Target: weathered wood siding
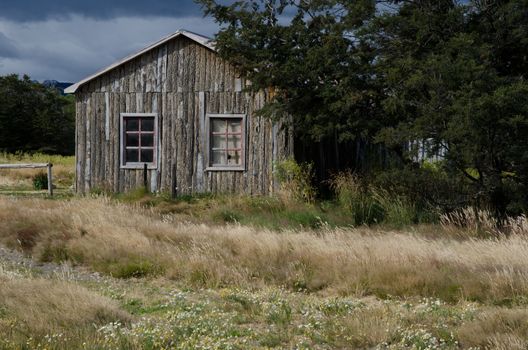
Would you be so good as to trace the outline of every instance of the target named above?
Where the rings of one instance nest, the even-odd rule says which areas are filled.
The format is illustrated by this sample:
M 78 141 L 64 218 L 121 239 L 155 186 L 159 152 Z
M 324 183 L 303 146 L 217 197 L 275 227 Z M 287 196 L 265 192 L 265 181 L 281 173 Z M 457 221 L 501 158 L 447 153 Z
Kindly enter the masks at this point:
M 254 112 L 262 107 L 268 98 L 266 91 L 254 94 L 242 91 L 247 81 L 238 77 L 232 66 L 220 58 L 216 53 L 185 37 L 178 37 L 95 79 L 80 88 L 76 95 L 76 191 L 82 193 L 98 188 L 118 192 L 123 192 L 143 185 L 143 170 L 120 169 L 120 113 L 157 113 L 159 125 L 159 160 L 157 169 L 147 171 L 151 190 L 171 191 L 172 183 L 176 184 L 178 194 L 201 192 L 236 192 L 252 194 L 268 194 L 278 187 L 272 172 L 274 163 L 293 154 L 293 137 L 291 132 L 265 118 L 256 116 Z M 206 113 L 243 113 L 247 114 L 246 171 L 206 171 L 208 153 L 206 149 L 205 120 Z

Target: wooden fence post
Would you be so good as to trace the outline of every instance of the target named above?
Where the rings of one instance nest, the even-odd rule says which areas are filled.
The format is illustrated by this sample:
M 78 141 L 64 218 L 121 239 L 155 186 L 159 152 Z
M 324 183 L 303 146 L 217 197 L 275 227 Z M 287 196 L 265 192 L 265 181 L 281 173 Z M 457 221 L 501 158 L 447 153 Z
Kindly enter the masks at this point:
M 53 187 L 52 174 L 52 170 L 53 164 L 49 163 L 47 165 L 47 170 L 48 188 L 48 194 L 51 196 L 53 196 Z
M 171 195 L 172 199 L 175 199 L 177 196 L 177 177 L 176 179 L 177 173 L 177 168 L 176 164 L 174 164 L 171 170 Z
M 53 164 L 51 163 L 19 163 L 15 164 L 0 164 L 0 169 L 28 169 L 47 168 L 48 193 L 51 196 L 53 196 L 53 187 L 52 170 Z
M 148 164 L 144 163 L 143 176 L 143 181 L 145 192 L 148 192 L 148 182 L 147 169 L 147 165 Z

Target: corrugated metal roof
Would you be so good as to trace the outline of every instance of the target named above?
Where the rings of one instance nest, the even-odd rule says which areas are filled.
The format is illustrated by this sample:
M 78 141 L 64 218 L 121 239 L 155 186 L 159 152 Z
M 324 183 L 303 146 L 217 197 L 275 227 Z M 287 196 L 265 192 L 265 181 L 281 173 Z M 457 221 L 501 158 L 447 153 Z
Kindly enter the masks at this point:
M 143 54 L 171 40 L 180 36 L 184 36 L 214 51 L 215 51 L 214 43 L 211 39 L 206 37 L 189 31 L 183 30 L 178 30 L 178 31 L 152 44 L 140 51 L 136 53 L 126 57 L 120 61 L 116 62 L 111 65 L 84 79 L 70 86 L 63 91 L 68 94 L 75 93 L 78 89 L 78 88 L 90 81 L 100 76 L 125 63 L 130 61 Z

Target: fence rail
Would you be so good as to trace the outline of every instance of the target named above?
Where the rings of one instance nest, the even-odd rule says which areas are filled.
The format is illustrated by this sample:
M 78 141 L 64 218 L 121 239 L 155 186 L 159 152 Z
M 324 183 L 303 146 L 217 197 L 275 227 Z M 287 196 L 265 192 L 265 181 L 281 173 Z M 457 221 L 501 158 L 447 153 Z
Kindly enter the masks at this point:
M 51 163 L 19 163 L 17 164 L 0 164 L 0 169 L 23 169 L 28 168 L 32 169 L 41 168 L 47 168 L 48 191 L 49 196 L 53 196 L 53 191 L 52 170 L 53 164 Z

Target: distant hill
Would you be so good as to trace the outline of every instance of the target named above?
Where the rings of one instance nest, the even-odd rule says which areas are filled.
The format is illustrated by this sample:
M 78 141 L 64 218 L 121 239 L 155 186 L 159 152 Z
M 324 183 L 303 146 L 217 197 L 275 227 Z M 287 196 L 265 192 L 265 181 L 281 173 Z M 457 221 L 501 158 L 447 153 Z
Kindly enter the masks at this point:
M 42 84 L 47 87 L 55 88 L 59 90 L 62 93 L 60 94 L 64 94 L 64 89 L 65 89 L 74 83 L 65 82 L 61 82 L 54 80 L 44 80 Z

